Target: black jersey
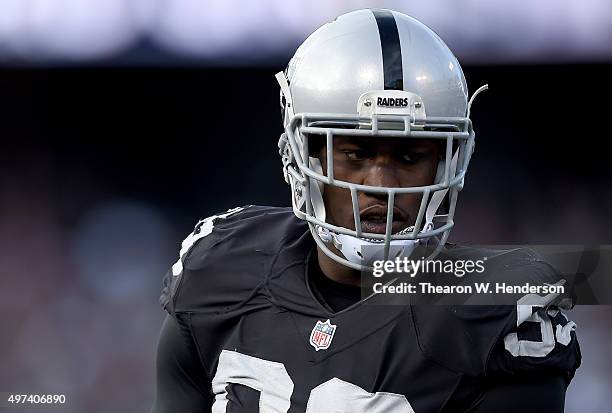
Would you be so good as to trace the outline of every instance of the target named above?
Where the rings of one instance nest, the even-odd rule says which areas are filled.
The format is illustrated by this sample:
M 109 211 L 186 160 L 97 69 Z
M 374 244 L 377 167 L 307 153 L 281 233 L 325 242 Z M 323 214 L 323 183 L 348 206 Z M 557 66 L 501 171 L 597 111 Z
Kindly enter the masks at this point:
M 295 217 L 290 209 L 249 206 L 203 220 L 183 243 L 180 259 L 167 274 L 161 301 L 173 321 L 168 327 L 186 338 L 184 348 L 176 353 L 172 362 L 181 363 L 182 351 L 195 356 L 189 366 L 181 367 L 161 380 L 184 380 L 186 384 L 179 387 L 178 399 L 188 386 L 200 392 L 203 411 L 224 412 L 443 412 L 464 411 L 483 401 L 482 396 L 492 380 L 502 381 L 514 377 L 555 377 L 567 384 L 581 361 L 574 330 L 576 326 L 554 307 L 522 310 L 516 306 L 409 306 L 371 305 L 364 299 L 335 313 L 320 303 L 308 280 L 308 257 L 316 248 L 306 224 Z M 197 411 L 166 400 L 157 400 L 155 411 Z M 174 348 L 173 343 L 162 340 L 159 347 Z

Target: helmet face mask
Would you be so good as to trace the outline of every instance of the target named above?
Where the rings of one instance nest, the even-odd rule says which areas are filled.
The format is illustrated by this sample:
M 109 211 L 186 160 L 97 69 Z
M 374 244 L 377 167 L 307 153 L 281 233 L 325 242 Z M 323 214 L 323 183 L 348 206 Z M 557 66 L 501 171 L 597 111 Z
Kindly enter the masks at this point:
M 340 17 L 312 34 L 298 50 L 285 73 L 277 74 L 283 100 L 285 132 L 279 142 L 285 178 L 291 187 L 293 209 L 296 216 L 308 222 L 313 237 L 323 252 L 336 261 L 355 269 L 369 270 L 374 259 L 391 259 L 410 256 L 419 244 L 437 242 L 433 255 L 437 254 L 446 241 L 454 224 L 453 219 L 458 193 L 462 188 L 469 161 L 474 148 L 474 132 L 468 116 L 467 87 L 458 62 L 437 35 L 416 20 L 395 12 L 385 11 L 387 20 L 390 15 L 400 36 L 411 39 L 401 45 L 400 62 L 410 50 L 430 51 L 429 55 L 416 55 L 399 67 L 403 77 L 398 83 L 404 90 L 386 89 L 388 72 L 399 73 L 384 66 L 385 48 L 381 42 L 385 36 L 375 11 L 361 10 Z M 376 186 L 346 181 L 334 175 L 334 143 L 339 136 L 348 139 L 434 140 L 440 142 L 441 154 L 434 182 L 420 186 L 400 187 Z M 363 231 L 361 223 L 359 193 L 372 194 L 387 202 L 385 233 Z M 353 221 L 350 227 L 334 225 L 327 217 L 326 208 L 334 208 L 323 203 L 324 187 L 340 188 L 350 193 Z M 398 199 L 406 194 L 421 197 L 420 206 L 411 226 L 398 231 L 393 229 L 394 207 Z M 315 139 L 324 143 L 326 165 L 323 171 L 321 161 L 312 155 Z M 364 81 L 363 73 L 380 66 L 380 83 Z M 346 33 L 363 41 L 359 44 L 337 40 L 338 33 Z M 335 66 L 328 65 L 324 56 L 334 55 Z M 339 84 L 329 84 L 329 78 L 344 76 Z M 361 71 L 343 71 L 361 65 Z M 408 88 L 415 79 L 418 87 Z M 418 68 L 417 73 L 410 73 L 410 68 Z M 443 203 L 448 210 L 441 213 Z

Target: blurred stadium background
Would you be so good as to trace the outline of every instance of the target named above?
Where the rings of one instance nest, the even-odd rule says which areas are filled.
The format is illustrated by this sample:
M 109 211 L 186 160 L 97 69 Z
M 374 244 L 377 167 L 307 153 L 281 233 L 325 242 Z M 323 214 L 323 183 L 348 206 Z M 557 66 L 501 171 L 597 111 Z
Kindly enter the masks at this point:
M 288 191 L 282 179 L 276 144 L 281 130 L 277 88 L 273 75 L 285 65 L 299 43 L 316 27 L 343 12 L 364 7 L 388 7 L 411 14 L 435 29 L 459 56 L 472 91 L 485 82 L 491 89 L 479 99 L 472 114 L 477 130 L 477 150 L 459 203 L 454 240 L 473 243 L 612 244 L 612 200 L 608 118 L 612 65 L 612 3 L 608 0 L 459 0 L 418 2 L 392 1 L 322 1 L 255 0 L 239 2 L 216 0 L 0 0 L 0 392 L 66 393 L 69 405 L 61 411 L 118 412 L 148 411 L 153 397 L 154 355 L 159 326 L 164 315 L 157 302 L 163 273 L 177 258 L 180 242 L 199 218 L 243 204 L 289 205 Z M 612 412 L 608 399 L 612 384 L 612 307 L 577 307 L 570 316 L 577 321 L 584 359 L 567 395 L 567 412 Z

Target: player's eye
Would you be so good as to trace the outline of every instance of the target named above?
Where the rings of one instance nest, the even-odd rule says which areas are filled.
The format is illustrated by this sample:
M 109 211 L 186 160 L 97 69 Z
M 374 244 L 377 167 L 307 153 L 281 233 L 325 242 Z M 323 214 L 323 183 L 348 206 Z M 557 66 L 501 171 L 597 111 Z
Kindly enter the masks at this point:
M 345 149 L 341 151 L 348 160 L 353 161 L 358 161 L 363 160 L 369 157 L 370 155 L 369 151 L 361 149 Z
M 402 160 L 406 162 L 414 162 L 414 158 L 413 154 L 409 153 L 402 155 Z
M 410 163 L 415 163 L 427 157 L 429 153 L 414 151 L 410 151 L 401 155 L 401 159 L 403 162 Z
M 364 155 L 363 151 L 344 151 L 344 153 L 347 159 L 355 161 L 358 160 L 364 159 Z

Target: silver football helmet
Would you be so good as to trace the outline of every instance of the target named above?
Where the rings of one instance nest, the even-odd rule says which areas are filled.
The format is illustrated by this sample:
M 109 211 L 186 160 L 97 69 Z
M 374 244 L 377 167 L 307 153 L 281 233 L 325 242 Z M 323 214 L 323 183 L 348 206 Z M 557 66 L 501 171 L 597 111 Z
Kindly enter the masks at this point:
M 395 11 L 365 9 L 344 14 L 315 31 L 297 50 L 286 70 L 275 75 L 281 87 L 281 102 L 285 131 L 278 142 L 285 179 L 291 188 L 293 210 L 297 217 L 307 221 L 316 243 L 329 257 L 352 268 L 363 270 L 370 268 L 373 259 L 392 259 L 411 255 L 417 245 L 436 241 L 434 256 L 445 243 L 452 227 L 458 192 L 462 189 L 466 172 L 474 147 L 474 133 L 469 116 L 472 100 L 485 86 L 481 87 L 469 101 L 466 81 L 458 61 L 442 40 L 429 28 L 415 19 Z M 360 137 L 396 137 L 400 139 L 441 139 L 446 150 L 439 162 L 436 178 L 430 185 L 415 187 L 385 187 L 365 185 L 339 180 L 334 177 L 333 147 L 334 137 L 338 135 Z M 385 234 L 362 232 L 358 199 L 358 192 L 387 194 L 387 219 Z M 351 192 L 354 229 L 336 226 L 326 220 L 326 206 L 323 201 L 324 185 L 338 186 Z M 413 226 L 392 234 L 394 200 L 398 194 L 421 193 L 420 209 Z M 309 138 L 313 135 L 320 135 L 326 144 L 327 160 L 326 172 L 322 170 L 321 162 L 309 153 Z M 365 250 L 378 252 L 366 256 Z

